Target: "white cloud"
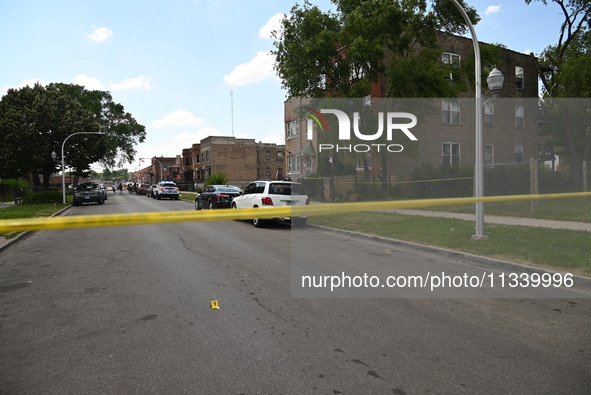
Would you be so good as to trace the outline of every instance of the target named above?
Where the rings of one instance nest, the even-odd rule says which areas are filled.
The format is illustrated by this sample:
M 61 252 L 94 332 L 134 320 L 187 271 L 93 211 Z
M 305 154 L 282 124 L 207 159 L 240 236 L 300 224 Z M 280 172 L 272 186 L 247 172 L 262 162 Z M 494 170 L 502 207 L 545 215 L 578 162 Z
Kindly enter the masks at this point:
M 92 28 L 93 28 L 93 32 L 89 34 L 87 34 L 87 37 L 91 40 L 98 43 L 101 43 L 113 36 L 113 31 L 105 27 L 98 27 L 93 25 Z
M 189 148 L 193 144 L 197 144 L 203 139 L 210 136 L 223 136 L 224 134 L 223 132 L 213 127 L 205 127 L 193 133 L 186 131 L 176 135 L 173 137 L 173 141 L 183 143 L 183 148 Z
M 285 16 L 285 14 L 277 13 L 270 18 L 263 27 L 259 28 L 259 36 L 264 39 L 272 39 L 272 31 L 279 31 L 281 27 L 281 22 Z
M 500 12 L 501 10 L 502 4 L 498 4 L 500 5 L 491 5 L 486 8 L 485 13 L 486 15 Z
M 223 81 L 228 85 L 233 86 L 242 86 L 263 81 L 269 79 L 277 78 L 273 68 L 275 61 L 275 56 L 269 52 L 263 51 L 259 51 L 255 57 L 250 62 L 241 64 L 237 66 L 228 74 L 223 77 Z
M 157 120 L 152 123 L 152 128 L 158 129 L 169 126 L 189 128 L 197 128 L 202 124 L 204 120 L 195 116 L 195 115 L 183 109 L 167 114 L 164 118 Z
M 32 87 L 36 84 L 39 84 L 43 86 L 46 86 L 47 84 L 45 81 L 37 79 L 28 79 L 30 80 L 25 80 L 18 84 L 14 89 L 18 89 L 23 88 L 27 86 Z
M 82 74 L 75 77 L 74 76 L 73 83 L 75 84 L 83 86 L 88 90 L 104 90 L 103 86 L 97 78 L 88 76 L 86 74 Z
M 262 138 L 260 141 L 264 143 L 271 143 L 279 145 L 284 145 L 285 143 L 285 138 L 281 137 L 278 137 L 274 135 L 270 135 Z
M 19 83 L 18 85 L 14 86 L 9 86 L 1 87 L 0 90 L 0 97 L 4 96 L 8 91 L 9 89 L 13 89 L 18 90 L 27 86 L 32 87 L 36 84 L 40 84 L 42 86 L 46 86 L 47 82 L 37 79 L 28 79 L 30 80 L 25 80 Z
M 119 90 L 136 89 L 149 90 L 151 89 L 150 82 L 151 79 L 144 76 L 138 76 L 140 77 L 130 78 L 126 79 L 119 83 L 110 85 L 111 90 Z

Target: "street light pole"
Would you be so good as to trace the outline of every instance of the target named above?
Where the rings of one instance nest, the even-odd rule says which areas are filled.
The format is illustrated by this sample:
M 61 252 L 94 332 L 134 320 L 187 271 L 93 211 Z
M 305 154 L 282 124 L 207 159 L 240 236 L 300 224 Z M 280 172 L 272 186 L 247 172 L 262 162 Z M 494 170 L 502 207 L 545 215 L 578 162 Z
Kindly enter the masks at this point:
M 75 135 L 82 134 L 96 134 L 103 135 L 106 133 L 102 132 L 76 132 L 72 134 L 71 134 L 65 138 L 62 144 L 61 149 L 61 157 L 62 179 L 62 186 L 63 204 L 66 204 L 66 199 L 65 178 L 65 166 L 64 149 L 66 141 L 71 137 Z
M 472 38 L 475 57 L 475 154 L 474 177 L 474 197 L 477 198 L 483 197 L 484 193 L 484 184 L 483 180 L 484 176 L 483 165 L 483 134 L 482 111 L 481 64 L 481 60 L 479 44 L 474 27 L 469 17 L 464 9 L 457 0 L 451 0 L 462 15 L 469 28 Z M 477 202 L 475 205 L 475 216 L 476 234 L 471 236 L 473 240 L 485 240 L 489 237 L 484 234 L 484 202 Z

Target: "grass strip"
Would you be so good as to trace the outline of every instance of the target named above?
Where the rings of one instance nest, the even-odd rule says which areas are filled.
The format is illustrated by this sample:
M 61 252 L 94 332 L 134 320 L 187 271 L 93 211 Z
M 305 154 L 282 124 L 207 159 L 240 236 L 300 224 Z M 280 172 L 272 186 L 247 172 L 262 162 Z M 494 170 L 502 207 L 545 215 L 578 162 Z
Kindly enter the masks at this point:
M 489 215 L 495 215 L 554 220 L 581 222 L 591 223 L 591 198 L 585 197 L 580 198 L 548 199 L 542 199 L 535 201 L 535 209 L 532 213 L 531 201 L 517 201 L 490 203 L 485 203 L 485 213 Z M 452 205 L 424 208 L 427 210 L 474 214 L 474 209 L 473 205 L 463 205 L 451 206 Z
M 486 224 L 486 234 L 490 236 L 488 240 L 472 240 L 471 237 L 474 233 L 474 222 L 456 219 L 437 218 L 378 212 L 361 212 L 309 217 L 309 223 L 417 243 L 435 246 L 503 260 L 556 270 L 564 271 L 587 276 L 591 276 L 591 233 L 582 231 L 560 230 L 523 226 L 513 226 L 493 224 Z
M 28 205 L 20 204 L 18 205 L 13 205 L 6 207 L 0 208 L 0 220 L 4 220 L 26 218 L 48 217 L 53 215 L 68 206 L 68 204 L 38 204 Z M 21 232 L 12 232 L 5 234 L 0 234 L 0 235 L 6 239 L 11 239 Z

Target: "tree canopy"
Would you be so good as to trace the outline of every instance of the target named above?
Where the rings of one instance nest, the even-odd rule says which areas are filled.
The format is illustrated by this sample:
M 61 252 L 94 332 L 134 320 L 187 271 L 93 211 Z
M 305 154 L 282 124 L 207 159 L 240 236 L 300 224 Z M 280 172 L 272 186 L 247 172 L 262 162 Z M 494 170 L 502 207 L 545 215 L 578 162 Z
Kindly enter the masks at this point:
M 591 0 L 550 0 L 557 5 L 564 19 L 559 31 L 557 42 L 547 47 L 540 56 L 540 64 L 539 75 L 544 88 L 544 95 L 548 97 L 591 97 L 591 38 L 589 30 L 591 26 Z M 528 5 L 533 1 L 539 1 L 547 5 L 549 0 L 524 0 Z
M 441 83 L 449 73 L 441 64 L 440 54 L 426 50 L 437 46 L 437 31 L 442 30 L 451 33 L 464 33 L 467 27 L 461 15 L 450 0 L 403 0 L 331 0 L 336 6 L 336 12 L 325 12 L 307 1 L 300 5 L 296 4 L 291 10 L 290 16 L 283 19 L 281 29 L 274 33 L 276 62 L 275 68 L 289 97 L 303 96 L 316 97 L 331 95 L 337 97 L 363 97 L 370 93 L 372 84 L 380 79 L 390 81 L 381 97 L 412 97 L 455 96 L 463 88 L 456 83 Z M 474 24 L 480 19 L 475 10 L 461 2 Z M 426 49 L 418 53 L 417 46 Z
M 543 95 L 542 108 L 548 119 L 552 120 L 551 127 L 546 127 L 541 131 L 552 135 L 555 153 L 561 155 L 561 161 L 572 165 L 575 183 L 581 179 L 582 161 L 591 161 L 591 116 L 589 99 L 591 96 L 591 0 L 524 0 L 528 5 L 533 1 L 539 1 L 545 4 L 552 3 L 556 4 L 563 18 L 556 43 L 547 47 L 539 57 L 539 74 L 543 87 Z
M 69 135 L 78 132 L 104 132 L 104 135 L 81 134 L 68 139 L 64 147 L 66 163 L 78 175 L 87 175 L 92 163 L 100 162 L 109 167 L 132 161 L 136 152 L 133 146 L 145 140 L 145 127 L 137 122 L 130 113 L 125 112 L 123 105 L 114 102 L 109 92 L 99 91 L 90 91 L 81 86 L 61 83 L 54 83 L 44 86 L 39 84 L 18 89 L 10 89 L 0 101 L 0 160 L 2 164 L 0 178 L 15 178 L 29 175 L 44 175 L 46 183 L 50 174 L 60 168 L 59 163 L 50 158 L 53 150 L 60 158 L 62 144 Z

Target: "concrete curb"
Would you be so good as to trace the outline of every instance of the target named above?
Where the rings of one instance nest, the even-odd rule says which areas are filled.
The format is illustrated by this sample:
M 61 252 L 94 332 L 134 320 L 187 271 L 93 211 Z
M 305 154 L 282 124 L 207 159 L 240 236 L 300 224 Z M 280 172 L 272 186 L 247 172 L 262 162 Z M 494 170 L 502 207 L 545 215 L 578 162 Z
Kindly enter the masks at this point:
M 506 261 L 496 259 L 448 249 L 389 238 L 327 227 L 319 225 L 313 225 L 309 224 L 309 226 L 323 231 L 345 235 L 349 237 L 374 241 L 413 249 L 440 255 L 452 260 L 456 260 L 461 262 L 468 261 L 476 265 L 486 269 L 493 270 L 505 269 L 525 273 L 553 273 L 558 272 L 547 269 Z M 577 275 L 573 275 L 574 284 L 573 288 L 580 289 L 591 292 L 591 278 Z

